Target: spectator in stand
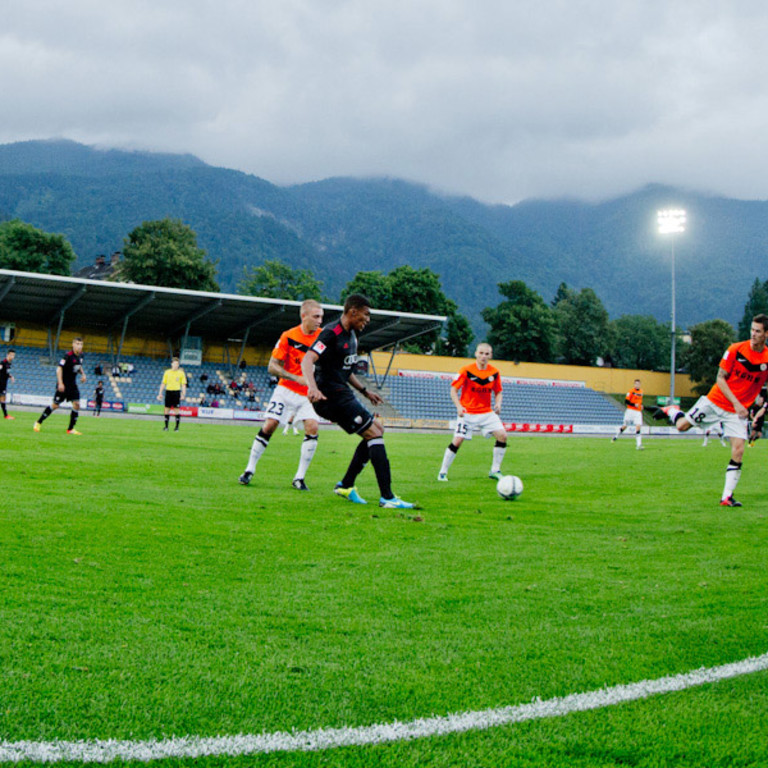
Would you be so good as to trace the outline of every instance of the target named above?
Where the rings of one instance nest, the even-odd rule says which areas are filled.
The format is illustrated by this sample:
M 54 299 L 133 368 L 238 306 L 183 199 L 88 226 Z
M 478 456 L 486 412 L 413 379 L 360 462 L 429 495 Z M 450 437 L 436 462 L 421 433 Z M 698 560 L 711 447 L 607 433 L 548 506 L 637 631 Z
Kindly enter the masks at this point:
M 98 376 L 102 376 L 103 374 L 103 364 L 100 362 L 95 366 L 94 371 L 94 375 Z

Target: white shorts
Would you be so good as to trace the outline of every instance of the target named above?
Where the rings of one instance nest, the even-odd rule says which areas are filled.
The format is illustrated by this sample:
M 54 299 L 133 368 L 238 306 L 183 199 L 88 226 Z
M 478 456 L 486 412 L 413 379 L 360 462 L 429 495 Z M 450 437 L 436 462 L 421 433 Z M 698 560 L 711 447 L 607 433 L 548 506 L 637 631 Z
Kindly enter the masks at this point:
M 710 426 L 715 426 L 722 423 L 724 436 L 738 438 L 746 440 L 748 419 L 742 419 L 734 413 L 724 410 L 713 403 L 706 396 L 702 396 L 684 416 L 689 423 L 696 427 L 704 429 Z
M 624 425 L 642 426 L 643 421 L 642 418 L 642 412 L 638 410 L 634 409 L 626 408 L 624 413 L 623 422 Z
M 503 423 L 497 413 L 491 411 L 486 413 L 474 414 L 465 414 L 458 419 L 454 433 L 455 436 L 471 440 L 474 432 L 481 432 L 484 438 L 496 431 L 504 431 Z
M 296 393 L 284 386 L 278 385 L 274 390 L 266 411 L 266 418 L 276 420 L 283 424 L 287 424 L 292 415 L 294 425 L 299 421 L 313 420 L 319 422 L 319 418 L 307 397 Z

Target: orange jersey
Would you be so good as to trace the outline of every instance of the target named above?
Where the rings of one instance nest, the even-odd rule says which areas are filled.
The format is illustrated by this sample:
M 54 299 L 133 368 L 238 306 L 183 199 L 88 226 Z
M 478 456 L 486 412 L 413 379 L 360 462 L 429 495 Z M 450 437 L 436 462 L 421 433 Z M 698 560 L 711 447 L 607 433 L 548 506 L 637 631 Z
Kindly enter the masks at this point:
M 491 392 L 499 393 L 502 391 L 501 378 L 498 370 L 489 364 L 485 370 L 480 370 L 475 362 L 462 368 L 459 372 L 458 376 L 452 383 L 453 388 L 461 389 L 460 402 L 468 414 L 485 413 L 492 411 L 491 400 Z
M 626 407 L 631 410 L 641 411 L 642 407 L 643 393 L 642 389 L 633 387 L 627 394 L 625 400 Z
M 741 404 L 748 408 L 754 401 L 768 378 L 768 346 L 759 353 L 752 350 L 749 340 L 735 343 L 729 346 L 718 366 L 729 374 L 727 381 L 728 386 L 733 394 Z M 725 396 L 716 382 L 707 395 L 708 399 L 720 408 L 730 412 L 736 412 L 733 404 Z
M 300 376 L 302 375 L 301 363 L 306 353 L 320 333 L 319 327 L 313 334 L 307 334 L 303 332 L 301 324 L 282 333 L 272 352 L 272 357 L 282 362 L 286 372 Z M 290 379 L 280 378 L 277 386 L 283 386 L 296 393 L 306 396 L 307 392 L 307 385 L 301 385 Z

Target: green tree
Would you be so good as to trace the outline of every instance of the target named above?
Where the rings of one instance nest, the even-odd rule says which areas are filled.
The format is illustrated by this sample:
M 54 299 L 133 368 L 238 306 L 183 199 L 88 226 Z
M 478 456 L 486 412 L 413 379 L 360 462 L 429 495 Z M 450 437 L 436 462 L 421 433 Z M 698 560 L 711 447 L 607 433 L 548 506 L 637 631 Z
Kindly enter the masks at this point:
M 356 293 L 362 294 L 368 297 L 374 307 L 385 309 L 391 309 L 393 305 L 391 283 L 389 276 L 379 271 L 361 271 L 356 274 L 351 281 L 347 283 L 340 296 L 339 303 L 343 304 L 347 296 Z
M 238 290 L 241 294 L 297 301 L 302 301 L 306 299 L 322 299 L 322 285 L 309 270 L 301 269 L 294 269 L 278 260 L 265 260 L 261 266 L 246 268 L 242 281 L 238 285 Z
M 566 364 L 585 365 L 594 365 L 598 357 L 606 357 L 614 346 L 614 330 L 610 323 L 608 314 L 599 298 L 591 288 L 584 288 L 579 293 L 572 292 L 559 300 L 554 308 L 557 332 L 557 351 L 560 359 Z
M 48 233 L 18 219 L 0 223 L 0 268 L 31 272 L 61 275 L 68 276 L 76 256 L 71 245 L 63 235 Z
M 473 338 L 468 321 L 459 313 L 456 303 L 444 294 L 438 275 L 428 268 L 415 269 L 408 265 L 401 265 L 386 275 L 378 271 L 357 273 L 344 289 L 340 298 L 341 303 L 350 293 L 362 293 L 370 299 L 373 307 L 393 311 L 447 316 L 449 320 L 446 324 L 444 338 L 439 329 L 408 341 L 407 348 L 423 352 L 434 350 L 465 354 L 468 345 Z
M 497 285 L 500 292 L 506 299 L 495 307 L 482 309 L 482 317 L 489 326 L 488 341 L 494 349 L 494 357 L 501 359 L 537 362 L 552 362 L 555 342 L 555 322 L 552 309 L 547 306 L 543 298 L 522 281 L 511 281 Z
M 738 337 L 741 339 L 747 339 L 750 335 L 752 319 L 756 315 L 761 313 L 768 314 L 768 282 L 762 284 L 757 277 L 752 285 L 748 299 L 744 309 L 744 313 L 738 328 Z
M 681 357 L 681 362 L 685 365 L 692 380 L 696 383 L 693 388 L 696 393 L 700 395 L 706 394 L 714 383 L 716 379 L 719 363 L 725 350 L 734 340 L 734 328 L 727 322 L 719 318 L 701 323 L 690 328 L 691 342 L 689 347 Z
M 198 247 L 196 233 L 182 221 L 167 218 L 160 220 L 148 221 L 135 228 L 124 241 L 123 256 L 116 280 L 167 287 L 206 291 L 218 291 L 219 287 L 216 281 L 216 264 L 206 258 L 206 252 Z
M 653 316 L 633 315 L 623 315 L 613 322 L 614 334 L 616 340 L 611 356 L 614 366 L 620 368 L 651 370 L 657 371 L 669 369 L 671 345 L 670 328 L 669 324 L 660 324 Z

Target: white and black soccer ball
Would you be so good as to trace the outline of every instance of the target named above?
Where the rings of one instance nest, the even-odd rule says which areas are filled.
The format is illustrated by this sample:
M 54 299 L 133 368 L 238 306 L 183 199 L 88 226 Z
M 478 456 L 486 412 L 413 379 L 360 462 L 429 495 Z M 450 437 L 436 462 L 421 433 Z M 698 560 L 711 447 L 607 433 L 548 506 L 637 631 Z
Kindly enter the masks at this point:
M 497 492 L 500 497 L 506 500 L 514 500 L 522 494 L 523 490 L 523 482 L 519 477 L 512 475 L 503 475 L 498 481 L 496 487 Z

